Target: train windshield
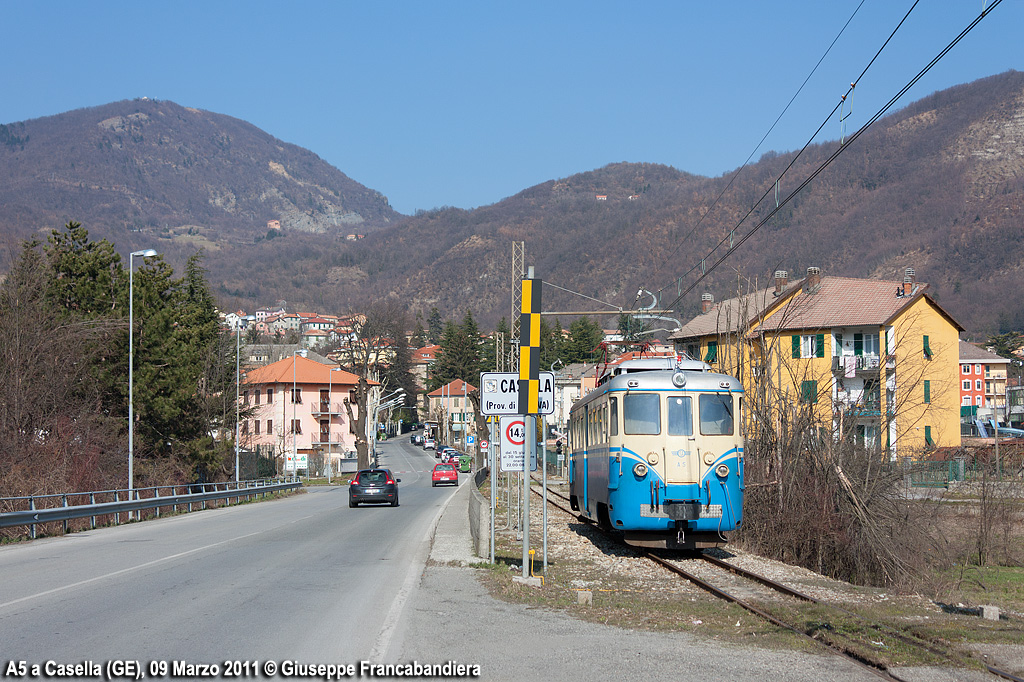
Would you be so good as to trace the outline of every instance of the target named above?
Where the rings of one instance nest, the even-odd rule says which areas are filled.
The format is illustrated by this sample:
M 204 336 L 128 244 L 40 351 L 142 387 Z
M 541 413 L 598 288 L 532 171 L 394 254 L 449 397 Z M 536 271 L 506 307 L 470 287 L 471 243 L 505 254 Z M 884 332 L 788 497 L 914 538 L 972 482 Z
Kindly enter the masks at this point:
M 728 394 L 704 394 L 699 396 L 700 426 L 701 435 L 732 435 L 734 430 L 734 422 L 732 408 L 732 396 Z
M 673 436 L 689 436 L 693 434 L 692 402 L 690 396 L 670 396 L 668 399 L 668 435 Z
M 661 419 L 660 398 L 659 394 L 649 394 L 631 393 L 625 395 L 623 399 L 623 412 L 624 432 L 628 435 L 658 435 L 661 431 Z

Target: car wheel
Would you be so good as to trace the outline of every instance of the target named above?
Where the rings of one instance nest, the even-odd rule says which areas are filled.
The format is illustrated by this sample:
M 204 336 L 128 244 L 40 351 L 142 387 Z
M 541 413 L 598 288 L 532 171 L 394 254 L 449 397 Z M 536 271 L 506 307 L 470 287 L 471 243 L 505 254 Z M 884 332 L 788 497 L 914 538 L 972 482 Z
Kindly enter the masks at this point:
M 399 501 L 397 495 L 393 501 L 392 501 L 391 505 L 392 507 L 396 507 L 399 506 Z
M 349 506 L 350 508 L 354 508 L 357 507 L 357 503 L 352 499 L 350 498 L 349 502 Z
M 436 481 L 432 481 L 431 485 L 433 486 L 431 487 L 436 487 L 437 483 Z

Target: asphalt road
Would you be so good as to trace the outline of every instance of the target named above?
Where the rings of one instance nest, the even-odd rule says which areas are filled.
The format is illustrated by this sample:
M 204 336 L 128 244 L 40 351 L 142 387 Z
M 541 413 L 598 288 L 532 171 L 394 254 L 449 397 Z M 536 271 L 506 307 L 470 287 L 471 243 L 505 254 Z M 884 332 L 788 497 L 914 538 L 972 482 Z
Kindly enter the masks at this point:
M 431 488 L 429 474 L 434 458 L 404 441 L 384 444 L 381 465 L 390 467 L 400 479 L 400 506 L 362 506 L 350 510 L 344 487 L 319 487 L 286 499 L 199 512 L 0 548 L 0 667 L 9 660 L 68 663 L 114 659 L 169 660 L 215 663 L 231 660 L 296 660 L 313 663 L 352 662 L 379 656 L 388 643 L 403 601 L 415 586 L 429 549 L 429 529 L 455 488 Z

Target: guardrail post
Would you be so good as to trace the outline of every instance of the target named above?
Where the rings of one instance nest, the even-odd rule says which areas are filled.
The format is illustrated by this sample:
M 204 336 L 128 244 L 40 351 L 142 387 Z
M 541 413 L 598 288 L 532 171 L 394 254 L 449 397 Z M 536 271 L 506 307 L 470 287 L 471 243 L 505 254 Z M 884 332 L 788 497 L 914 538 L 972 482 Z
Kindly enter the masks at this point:
M 90 525 L 91 529 L 95 529 L 96 525 L 96 519 L 95 515 L 90 517 Z M 90 505 L 95 505 L 95 493 L 90 491 Z
M 155 514 L 156 518 L 160 518 L 160 508 L 159 503 L 155 508 Z M 154 495 L 157 499 L 160 497 L 159 490 L 159 486 L 154 488 Z
M 62 506 L 66 508 L 68 504 L 67 494 L 62 494 L 62 502 L 63 502 Z M 68 521 L 66 518 L 63 522 L 63 530 L 64 534 L 68 534 Z
M 115 516 L 115 525 L 120 525 L 120 513 L 116 511 Z M 115 503 L 120 501 L 119 491 L 115 490 Z
M 30 534 L 32 539 L 36 539 L 36 526 L 34 523 L 30 525 Z M 34 511 L 36 509 L 35 504 L 34 497 L 29 496 L 29 500 L 30 510 Z

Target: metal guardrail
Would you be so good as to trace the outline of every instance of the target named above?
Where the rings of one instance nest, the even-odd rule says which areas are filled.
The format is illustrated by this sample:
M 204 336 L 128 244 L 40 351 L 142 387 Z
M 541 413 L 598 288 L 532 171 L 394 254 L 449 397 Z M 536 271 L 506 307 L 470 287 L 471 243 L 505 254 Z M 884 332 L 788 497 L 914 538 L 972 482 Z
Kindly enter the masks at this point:
M 301 487 L 303 483 L 296 477 L 280 481 L 262 480 L 220 483 L 190 484 L 134 489 L 129 499 L 120 500 L 121 495 L 129 496 L 127 489 L 8 498 L 0 499 L 0 503 L 6 506 L 21 502 L 28 505 L 28 509 L 0 513 L 0 528 L 30 526 L 30 536 L 36 539 L 36 525 L 52 522 L 64 522 L 64 533 L 68 532 L 68 520 L 90 518 L 90 528 L 96 528 L 96 517 L 113 515 L 115 524 L 120 522 L 120 514 L 127 513 L 131 519 L 131 513 L 146 510 L 155 510 L 155 516 L 159 517 L 161 508 L 172 508 L 176 513 L 179 507 L 186 507 L 191 512 L 194 504 L 202 504 L 205 509 L 207 502 L 234 498 L 238 501 Z M 68 505 L 68 498 L 89 498 L 89 504 Z M 59 499 L 60 506 L 38 508 L 39 503 L 46 504 Z M 113 496 L 115 501 L 105 502 L 96 502 L 96 497 Z M 200 492 L 176 493 L 182 488 L 190 490 L 201 488 Z M 161 496 L 161 490 L 171 491 Z M 147 493 L 152 493 L 151 497 L 141 497 Z

